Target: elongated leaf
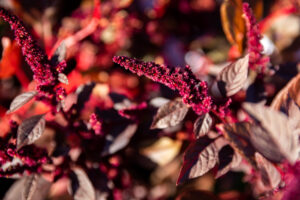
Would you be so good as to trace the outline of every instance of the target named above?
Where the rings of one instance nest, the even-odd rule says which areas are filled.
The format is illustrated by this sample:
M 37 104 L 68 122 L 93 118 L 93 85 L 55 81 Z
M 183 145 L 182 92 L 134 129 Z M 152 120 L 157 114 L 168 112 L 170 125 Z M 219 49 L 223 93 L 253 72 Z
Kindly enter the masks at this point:
M 71 184 L 71 192 L 73 196 L 74 200 L 95 200 L 96 198 L 96 196 L 94 188 L 89 178 L 83 170 L 79 168 L 73 168 L 72 171 L 73 173 L 70 174 Z
M 58 79 L 60 82 L 68 85 L 69 83 L 68 79 L 66 75 L 62 73 L 59 73 L 58 75 Z
M 254 120 L 254 124 L 251 126 L 250 137 L 251 142 L 256 149 L 263 155 L 267 158 L 275 162 L 280 162 L 286 159 L 293 164 L 297 160 L 298 156 L 298 137 L 292 127 L 288 126 L 289 122 L 287 116 L 280 112 L 274 110 L 268 107 L 263 106 L 260 104 L 244 103 L 243 107 L 246 111 Z
M 209 114 L 210 113 L 207 113 L 203 115 L 199 117 L 198 117 L 194 124 L 194 134 L 195 134 L 197 139 L 207 134 L 211 127 L 212 123 L 212 119 Z
M 51 61 L 53 64 L 57 64 L 61 62 L 65 59 L 66 55 L 66 46 L 64 41 L 62 41 L 59 46 L 54 53 L 55 54 L 51 57 Z
M 231 169 L 238 166 L 240 163 L 242 159 L 242 158 L 239 154 L 235 153 L 234 149 L 229 145 L 225 145 L 218 153 L 219 161 L 218 171 L 216 175 L 216 178 L 218 178 L 222 176 L 228 172 Z
M 249 134 L 250 128 L 250 124 L 248 123 L 237 123 L 233 124 L 218 124 L 217 127 L 224 135 L 231 145 L 235 150 L 237 152 L 241 155 L 247 160 L 248 160 L 251 165 L 255 168 L 257 167 L 255 162 L 254 157 L 255 150 L 250 141 L 249 136 L 250 138 L 250 132 Z
M 178 98 L 165 104 L 161 107 L 159 108 L 155 117 L 154 116 L 153 122 L 151 126 L 151 129 L 159 128 L 161 129 L 177 125 L 178 124 L 183 120 L 186 115 L 188 111 L 188 107 L 182 102 L 181 98 Z
M 258 168 L 260 171 L 262 180 L 265 186 L 269 186 L 272 189 L 277 187 L 281 181 L 281 176 L 277 169 L 276 169 L 272 163 L 271 163 L 261 155 L 260 154 L 256 152 L 255 154 L 255 158 L 257 163 Z
M 194 178 L 201 176 L 207 172 L 215 166 L 217 162 L 218 158 L 218 153 L 216 144 L 214 139 L 211 139 L 206 136 L 204 136 L 191 144 L 186 151 L 184 157 L 184 162 L 182 167 L 180 173 L 179 177 L 177 181 L 177 184 L 183 183 L 185 181 L 189 179 Z
M 20 179 L 15 182 L 14 183 L 6 193 L 4 198 L 2 199 L 5 200 L 20 200 L 24 199 L 24 195 L 29 191 L 31 190 L 30 187 L 30 179 L 32 179 L 32 176 L 28 176 L 30 177 L 24 177 Z M 36 182 L 34 187 L 37 189 L 31 188 L 34 189 L 31 200 L 45 200 L 48 194 L 51 184 L 51 183 L 45 180 L 45 179 L 40 176 L 35 175 L 33 176 L 37 176 Z
M 279 108 L 281 112 L 285 113 L 288 117 L 289 119 L 289 123 L 294 130 L 297 131 L 300 129 L 300 108 L 293 99 L 290 98 L 289 95 L 288 96 L 285 100 L 281 102 L 280 108 Z
M 21 94 L 16 97 L 15 97 L 10 106 L 9 111 L 8 109 L 7 114 L 11 113 L 19 109 L 20 108 L 32 99 L 37 95 L 37 92 L 35 91 L 29 91 L 31 92 L 26 92 Z
M 124 130 L 115 137 L 111 135 L 108 135 L 106 138 L 107 142 L 105 150 L 102 154 L 103 155 L 113 154 L 114 153 L 120 150 L 126 146 L 130 141 L 131 137 L 133 136 L 137 129 L 137 124 L 129 124 Z
M 243 88 L 247 80 L 248 72 L 249 59 L 249 55 L 248 55 L 244 57 L 231 64 L 230 64 L 221 71 L 217 78 L 218 82 L 219 90 L 220 88 L 221 93 L 225 93 L 226 96 L 231 96 L 233 95 Z M 224 88 L 222 88 L 222 85 L 224 85 Z
M 23 193 L 23 195 L 22 199 L 25 200 L 31 200 L 35 191 L 37 187 L 37 182 L 38 176 L 37 174 L 33 174 L 27 177 L 26 177 Z
M 23 121 L 23 122 L 19 127 L 17 133 L 17 149 L 19 149 L 24 146 L 27 145 L 31 144 L 37 140 L 43 133 L 45 128 L 45 123 L 44 114 L 40 114 L 42 115 L 37 115 L 29 118 Z
M 290 97 L 295 101 L 298 106 L 300 106 L 300 73 L 290 81 L 289 82 L 282 90 L 280 90 L 272 102 L 271 107 L 277 110 L 279 110 L 282 104 L 286 101 L 288 97 Z
M 240 53 L 244 52 L 243 51 L 243 42 L 245 35 L 245 23 L 243 18 L 242 17 L 243 12 L 242 11 L 242 0 L 224 0 L 221 6 L 220 10 L 222 26 L 225 33 L 227 39 L 232 45 L 236 45 L 238 48 Z

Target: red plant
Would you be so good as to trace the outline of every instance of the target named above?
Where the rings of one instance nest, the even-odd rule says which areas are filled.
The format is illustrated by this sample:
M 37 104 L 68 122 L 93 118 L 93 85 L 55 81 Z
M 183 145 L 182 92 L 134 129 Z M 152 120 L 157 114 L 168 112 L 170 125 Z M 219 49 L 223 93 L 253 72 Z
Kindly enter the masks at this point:
M 4 116 L 0 120 L 0 178 L 19 178 L 5 194 L 4 199 L 159 199 L 251 199 L 255 198 L 278 199 L 297 199 L 299 183 L 299 117 L 300 113 L 298 64 L 299 60 L 297 42 L 300 34 L 292 28 L 285 32 L 278 28 L 280 23 L 291 23 L 295 28 L 300 20 L 296 2 L 288 2 L 294 12 L 281 12 L 283 16 L 270 14 L 267 25 L 261 30 L 255 17 L 262 17 L 262 1 L 254 1 L 249 4 L 240 0 L 215 3 L 210 7 L 198 9 L 201 1 L 101 1 L 87 1 L 66 12 L 59 11 L 60 6 L 69 5 L 63 1 L 39 14 L 30 3 L 15 0 L 10 6 L 26 22 L 26 26 L 20 19 L 5 8 L 0 7 L 0 17 L 10 26 L 0 25 L 0 35 L 4 37 L 2 59 L 0 63 L 0 114 Z M 199 17 L 199 24 L 190 20 L 199 14 L 210 18 L 218 24 L 217 12 L 220 6 L 225 36 L 218 29 Z M 27 63 L 22 62 L 22 57 L 11 55 L 19 49 L 13 45 L 17 42 Z M 156 62 L 146 62 L 131 57 L 150 58 Z M 184 67 L 170 67 L 175 64 L 180 65 L 191 64 Z M 235 185 L 244 185 L 244 189 L 236 188 Z M 7 67 L 12 67 L 10 71 L 2 71 Z M 120 69 L 119 65 L 133 73 Z M 175 20 L 178 15 L 184 20 Z M 232 47 L 226 41 L 227 37 Z

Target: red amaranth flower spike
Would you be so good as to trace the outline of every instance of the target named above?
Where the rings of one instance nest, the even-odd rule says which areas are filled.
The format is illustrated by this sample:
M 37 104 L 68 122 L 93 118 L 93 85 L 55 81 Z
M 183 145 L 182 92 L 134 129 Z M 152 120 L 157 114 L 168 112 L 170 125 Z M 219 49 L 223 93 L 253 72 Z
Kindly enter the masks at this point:
M 0 16 L 4 21 L 8 22 L 15 35 L 15 38 L 18 44 L 22 49 L 22 53 L 24 56 L 26 61 L 31 68 L 34 74 L 34 78 L 37 83 L 37 90 L 48 99 L 52 99 L 51 103 L 55 97 L 55 93 L 54 88 L 58 83 L 58 72 L 62 71 L 65 65 L 59 65 L 59 70 L 57 70 L 57 66 L 52 66 L 45 53 L 36 43 L 32 36 L 18 17 L 12 14 L 8 11 L 1 7 L 0 8 Z
M 243 6 L 243 11 L 247 29 L 247 43 L 249 55 L 249 65 L 250 69 L 254 70 L 258 70 L 259 72 L 263 73 L 266 68 L 269 61 L 269 57 L 263 56 L 262 51 L 263 51 L 263 47 L 260 41 L 262 37 L 260 33 L 259 27 L 257 23 L 254 15 L 248 3 L 244 3 Z
M 183 102 L 191 106 L 196 113 L 200 115 L 209 112 L 212 108 L 213 103 L 211 98 L 208 93 L 207 83 L 196 78 L 188 66 L 184 69 L 178 68 L 169 68 L 163 65 L 159 65 L 152 62 L 145 62 L 123 56 L 115 56 L 113 59 L 114 62 L 120 65 L 134 73 L 140 76 L 144 75 L 152 80 L 163 84 L 174 90 L 178 90 L 180 94 L 183 98 Z

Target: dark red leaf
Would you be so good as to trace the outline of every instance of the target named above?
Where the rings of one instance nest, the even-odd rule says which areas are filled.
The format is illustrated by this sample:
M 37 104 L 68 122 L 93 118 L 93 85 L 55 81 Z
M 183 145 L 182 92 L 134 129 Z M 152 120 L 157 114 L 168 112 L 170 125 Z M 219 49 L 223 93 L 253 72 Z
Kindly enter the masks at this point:
M 260 104 L 244 103 L 243 107 L 246 111 L 254 119 L 254 123 L 250 128 L 250 139 L 253 146 L 263 155 L 267 158 L 275 162 L 280 162 L 286 159 L 293 164 L 298 158 L 298 136 L 295 132 L 291 126 L 288 126 L 289 122 L 287 116 L 280 112 L 274 110 L 268 107 L 266 107 Z
M 15 97 L 10 106 L 9 111 L 8 109 L 7 114 L 11 113 L 17 110 L 27 103 L 37 95 L 37 92 L 35 91 L 29 91 L 31 92 L 26 92 L 21 94 L 16 97 Z
M 214 139 L 211 139 L 206 136 L 200 138 L 191 144 L 186 151 L 184 157 L 184 162 L 180 172 L 180 174 L 176 184 L 180 184 L 189 179 L 194 178 L 201 176 L 207 172 L 215 166 L 217 162 L 218 156 L 218 150 Z
M 183 103 L 181 98 L 178 98 L 165 104 L 161 107 L 158 110 L 156 115 L 153 120 L 153 122 L 151 126 L 151 129 L 159 128 L 161 129 L 177 125 L 178 124 L 183 120 L 186 115 L 188 111 L 188 106 Z
M 40 114 L 42 115 L 37 115 L 29 118 L 23 121 L 21 125 L 18 127 L 17 136 L 17 149 L 19 149 L 24 146 L 27 145 L 34 143 L 43 133 L 45 128 L 45 124 L 46 122 L 44 118 L 44 114 Z
M 207 134 L 211 127 L 212 123 L 212 119 L 209 114 L 210 113 L 205 113 L 207 114 L 202 115 L 199 117 L 197 119 L 194 124 L 194 134 L 195 134 L 197 139 Z
M 70 173 L 71 185 L 71 193 L 74 199 L 75 200 L 95 200 L 96 198 L 96 196 L 94 188 L 89 178 L 85 172 L 82 169 L 78 168 L 73 168 L 72 171 L 71 175 Z

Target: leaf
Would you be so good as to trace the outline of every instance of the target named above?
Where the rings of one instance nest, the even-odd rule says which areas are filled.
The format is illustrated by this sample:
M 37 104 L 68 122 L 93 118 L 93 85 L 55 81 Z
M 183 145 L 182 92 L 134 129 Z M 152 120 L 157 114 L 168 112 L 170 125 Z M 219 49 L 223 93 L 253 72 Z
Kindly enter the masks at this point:
M 300 106 L 300 73 L 290 81 L 288 83 L 284 88 L 279 91 L 272 102 L 271 107 L 276 110 L 279 110 L 282 104 L 286 101 L 288 97 L 290 97 L 295 101 L 298 106 Z
M 56 64 L 57 64 L 61 62 L 65 59 L 66 55 L 66 45 L 64 41 L 62 41 L 56 50 L 51 58 L 51 63 Z
M 263 0 L 248 0 L 249 3 L 253 10 L 255 17 L 257 20 L 258 21 L 263 17 L 263 13 L 264 7 Z
M 180 172 L 180 174 L 176 184 L 180 184 L 189 179 L 194 178 L 201 176 L 207 172 L 215 166 L 217 162 L 218 158 L 218 153 L 216 144 L 214 139 L 211 139 L 206 136 L 204 136 L 197 140 L 192 143 L 187 149 L 184 156 L 184 162 Z
M 280 111 L 287 115 L 289 119 L 289 123 L 294 130 L 297 131 L 297 129 L 300 129 L 300 108 L 293 99 L 290 98 L 288 94 L 288 97 L 284 100 L 280 106 Z
M 2 199 L 5 200 L 11 200 L 24 199 L 24 194 L 28 192 L 29 190 L 30 192 L 30 187 L 28 188 L 26 187 L 31 185 L 26 184 L 29 183 L 32 178 L 32 176 L 29 176 L 25 177 L 25 176 L 15 182 L 14 183 L 9 189 L 6 193 L 4 198 Z M 48 194 L 51 184 L 51 183 L 47 181 L 43 178 L 42 177 L 37 175 L 33 175 L 33 176 L 37 176 L 36 183 L 35 182 L 36 187 L 33 192 L 31 200 L 45 200 Z
M 231 96 L 238 92 L 238 91 L 242 89 L 247 81 L 248 71 L 249 55 L 246 55 L 246 56 L 230 64 L 226 67 L 219 73 L 217 77 L 219 89 L 220 89 L 221 93 L 225 93 L 226 96 Z
M 205 113 L 207 114 L 202 115 L 199 117 L 197 119 L 194 124 L 194 130 L 193 128 L 194 134 L 195 134 L 197 139 L 207 134 L 211 127 L 212 123 L 212 119 L 210 115 L 208 114 L 210 113 Z
M 152 100 L 148 103 L 154 107 L 158 108 L 169 102 L 171 100 L 161 97 L 158 97 L 151 99 Z
M 235 153 L 234 149 L 229 145 L 225 145 L 219 152 L 218 154 L 219 162 L 218 171 L 216 175 L 216 178 L 218 178 L 222 176 L 228 172 L 231 169 L 238 166 L 242 160 L 242 158 L 239 154 Z
M 59 73 L 58 75 L 58 79 L 60 82 L 68 85 L 69 83 L 67 76 L 63 73 Z
M 245 23 L 243 18 L 242 17 L 243 14 L 242 9 L 242 0 L 224 0 L 221 6 L 220 10 L 222 26 L 227 39 L 232 45 L 236 45 L 237 46 L 240 53 L 244 52 L 243 51 L 243 42 L 245 38 Z
M 260 154 L 256 152 L 255 154 L 255 158 L 257 163 L 258 168 L 260 171 L 262 180 L 265 186 L 268 186 L 272 188 L 270 189 L 273 189 L 277 187 L 281 181 L 281 176 L 276 167 L 261 155 Z
M 95 200 L 96 198 L 96 196 L 94 188 L 89 178 L 85 172 L 81 169 L 76 167 L 72 169 L 72 173 L 70 174 L 71 184 L 71 193 L 74 199 L 75 200 Z
M 23 121 L 23 123 L 18 127 L 17 136 L 17 149 L 19 149 L 24 146 L 27 145 L 34 143 L 43 133 L 45 128 L 45 124 L 46 122 L 44 118 L 45 113 L 40 115 L 37 115 L 29 118 Z
M 149 146 L 140 150 L 141 154 L 147 157 L 156 163 L 160 166 L 164 166 L 170 162 L 177 156 L 180 151 L 182 144 L 182 142 L 178 140 L 174 140 L 168 137 L 162 137 Z
M 80 86 L 76 91 L 77 97 L 77 103 L 75 104 L 78 114 L 84 107 L 84 105 L 89 99 L 95 86 L 95 83 L 93 82 L 91 82 Z
M 37 187 L 37 182 L 38 176 L 37 174 L 33 174 L 27 177 L 26 178 L 22 198 L 24 200 L 31 200 L 35 191 Z
M 256 163 L 254 159 L 254 156 L 255 150 L 250 141 L 249 142 L 250 132 L 249 134 L 250 128 L 250 124 L 248 123 L 242 122 L 244 123 L 226 124 L 218 124 L 217 127 L 224 135 L 234 149 L 239 153 L 255 168 L 256 168 Z
M 21 94 L 14 98 L 14 99 L 11 104 L 9 110 L 5 113 L 7 114 L 11 113 L 19 109 L 20 108 L 32 99 L 37 95 L 37 92 L 35 91 L 29 91 L 31 92 L 26 92 Z
M 132 136 L 133 136 L 137 129 L 137 124 L 128 124 L 124 130 L 123 128 L 121 132 L 117 131 L 116 131 L 117 133 L 114 137 L 113 132 L 115 131 L 112 131 L 112 133 L 106 136 L 106 144 L 104 149 L 105 149 L 102 154 L 103 156 L 106 155 L 112 154 L 122 149 L 129 143 Z M 120 127 L 116 127 L 116 129 L 118 129 L 123 126 L 118 126 Z
M 176 99 L 165 104 L 161 107 L 158 109 L 157 113 L 154 118 L 152 123 L 151 128 L 152 129 L 158 128 L 161 129 L 177 125 L 178 124 L 183 120 L 187 113 L 189 108 L 182 102 L 181 98 L 176 98 Z
M 298 156 L 298 138 L 291 126 L 287 126 L 289 122 L 287 116 L 280 112 L 274 110 L 268 107 L 266 107 L 260 104 L 244 103 L 243 107 L 248 114 L 254 119 L 254 124 L 250 128 L 250 140 L 253 146 L 263 155 L 270 160 L 276 162 L 280 162 L 286 159 L 291 163 L 293 163 L 297 160 Z

